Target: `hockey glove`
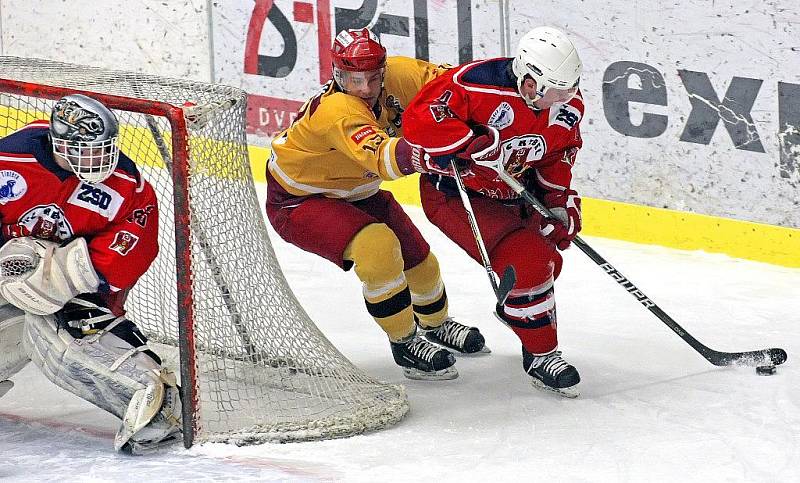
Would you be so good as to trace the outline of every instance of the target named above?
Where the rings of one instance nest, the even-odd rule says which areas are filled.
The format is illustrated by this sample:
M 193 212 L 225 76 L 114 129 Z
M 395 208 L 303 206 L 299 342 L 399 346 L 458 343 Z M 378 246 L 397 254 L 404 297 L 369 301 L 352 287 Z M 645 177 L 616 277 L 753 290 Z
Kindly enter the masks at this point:
M 550 192 L 544 196 L 543 201 L 557 219 L 543 218 L 540 225 L 540 230 L 541 234 L 551 241 L 560 250 L 565 250 L 581 229 L 581 200 L 576 191 L 569 189 L 565 191 Z
M 79 237 L 63 247 L 53 242 L 26 237 L 12 239 L 5 243 L 0 250 L 0 296 L 8 302 L 26 312 L 37 315 L 49 315 L 59 310 L 70 300 L 78 294 L 96 292 L 101 280 L 93 267 L 87 245 L 84 238 Z
M 476 135 L 466 148 L 456 155 L 458 158 L 470 163 L 489 168 L 496 172 L 504 170 L 504 160 L 502 148 L 500 145 L 499 131 L 495 128 L 490 126 L 481 126 L 474 129 Z
M 409 143 L 400 137 L 395 150 L 397 163 L 400 170 L 404 175 L 411 174 L 415 172 L 426 174 L 436 174 L 446 176 L 455 176 L 449 160 L 453 157 L 451 156 L 432 157 L 420 147 L 414 146 Z

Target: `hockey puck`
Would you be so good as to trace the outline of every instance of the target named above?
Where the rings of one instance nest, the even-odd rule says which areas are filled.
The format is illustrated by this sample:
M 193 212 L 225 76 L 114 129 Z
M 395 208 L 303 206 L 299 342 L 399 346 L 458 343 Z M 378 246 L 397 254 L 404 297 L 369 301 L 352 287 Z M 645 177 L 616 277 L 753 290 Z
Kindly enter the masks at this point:
M 766 366 L 760 366 L 756 367 L 756 373 L 759 375 L 774 375 L 776 372 L 776 367 L 773 365 L 768 365 Z

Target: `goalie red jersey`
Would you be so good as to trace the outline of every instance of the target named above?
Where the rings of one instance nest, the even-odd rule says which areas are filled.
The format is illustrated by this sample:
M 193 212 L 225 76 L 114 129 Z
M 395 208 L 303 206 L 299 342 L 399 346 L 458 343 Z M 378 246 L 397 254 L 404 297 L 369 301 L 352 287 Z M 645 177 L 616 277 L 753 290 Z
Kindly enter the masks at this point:
M 551 108 L 537 111 L 529 108 L 519 94 L 511 69 L 512 59 L 501 58 L 473 62 L 451 70 L 426 85 L 409 105 L 403 116 L 405 139 L 411 144 L 422 148 L 442 166 L 446 166 L 455 154 L 465 149 L 478 133 L 479 125 L 496 127 L 500 134 L 500 147 L 507 171 L 530 188 L 537 187 L 546 191 L 564 190 L 570 187 L 572 166 L 577 151 L 582 144 L 579 126 L 585 108 L 580 93 L 564 104 L 555 104 Z M 464 178 L 465 186 L 492 198 L 507 199 L 519 197 L 491 169 L 473 165 L 472 173 Z M 452 183 L 452 179 L 444 179 L 445 183 Z
M 30 236 L 60 242 L 82 236 L 86 239 L 92 263 L 96 271 L 112 291 L 130 288 L 148 268 L 158 252 L 158 213 L 156 197 L 153 188 L 141 176 L 133 162 L 121 153 L 117 168 L 108 179 L 100 183 L 87 183 L 56 164 L 49 144 L 48 121 L 37 121 L 0 140 L 0 215 L 3 243 L 14 237 Z

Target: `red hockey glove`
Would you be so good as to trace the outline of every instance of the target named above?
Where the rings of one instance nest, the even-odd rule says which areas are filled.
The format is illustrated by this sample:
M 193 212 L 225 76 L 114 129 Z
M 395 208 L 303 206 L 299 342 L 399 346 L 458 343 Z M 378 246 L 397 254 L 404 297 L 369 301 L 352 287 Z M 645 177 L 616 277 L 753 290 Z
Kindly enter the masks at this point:
M 554 243 L 559 250 L 565 250 L 581 229 L 581 199 L 575 190 L 569 190 L 563 191 L 551 192 L 545 195 L 543 199 L 544 204 L 551 210 L 556 219 L 548 218 L 543 218 L 540 225 L 540 232 L 547 238 Z
M 490 126 L 481 126 L 473 130 L 478 133 L 464 150 L 456 154 L 456 157 L 469 163 L 473 162 L 478 165 L 486 167 L 498 172 L 504 169 L 502 150 L 500 143 L 499 131 L 495 128 Z

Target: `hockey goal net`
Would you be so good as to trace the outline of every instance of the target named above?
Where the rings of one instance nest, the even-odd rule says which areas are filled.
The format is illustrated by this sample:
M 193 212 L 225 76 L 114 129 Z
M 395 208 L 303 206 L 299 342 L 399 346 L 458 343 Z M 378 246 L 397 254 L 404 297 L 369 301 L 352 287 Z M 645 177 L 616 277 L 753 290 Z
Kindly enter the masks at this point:
M 158 193 L 160 255 L 130 293 L 125 306 L 128 315 L 152 341 L 162 357 L 179 367 L 184 413 L 184 442 L 187 447 L 196 442 L 231 442 L 242 444 L 272 441 L 284 442 L 343 437 L 385 427 L 399 421 L 409 408 L 403 387 L 381 383 L 364 374 L 336 350 L 305 313 L 287 284 L 271 246 L 252 178 L 245 136 L 246 93 L 237 88 L 39 60 L 3 57 L 0 63 L 0 135 L 5 135 L 35 120 L 48 119 L 54 100 L 71 93 L 82 93 L 96 98 L 113 110 L 120 120 L 120 146 Z

